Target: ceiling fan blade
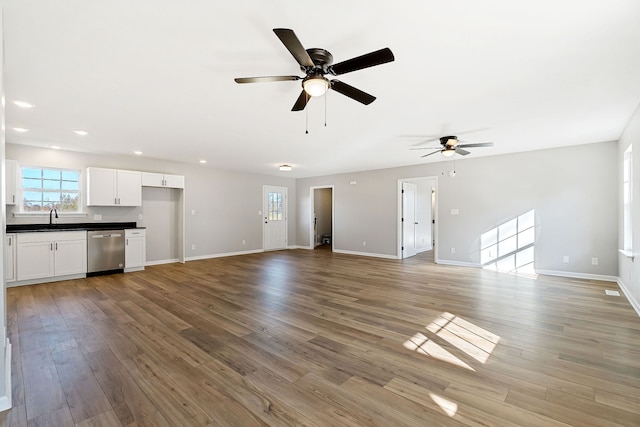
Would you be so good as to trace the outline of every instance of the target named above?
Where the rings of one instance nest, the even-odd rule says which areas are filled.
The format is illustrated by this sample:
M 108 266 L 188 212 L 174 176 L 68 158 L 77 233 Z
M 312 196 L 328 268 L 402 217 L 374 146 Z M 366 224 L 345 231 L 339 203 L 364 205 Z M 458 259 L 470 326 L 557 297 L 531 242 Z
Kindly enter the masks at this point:
M 368 105 L 374 101 L 376 97 L 369 94 L 349 85 L 338 80 L 331 80 L 330 84 L 332 89 L 365 105 Z
M 421 158 L 423 158 L 434 154 L 437 153 L 441 152 L 443 150 L 438 150 L 434 151 L 431 153 L 421 156 Z
M 366 68 L 394 61 L 394 55 L 388 47 L 377 51 L 362 55 L 336 64 L 330 67 L 330 72 L 335 75 L 339 75 Z
M 492 142 L 488 142 L 484 143 L 480 143 L 460 144 L 456 146 L 458 147 L 466 148 L 481 147 L 491 147 L 495 144 Z
M 441 148 L 439 147 L 418 147 L 416 148 L 411 148 L 408 150 L 423 150 L 427 149 L 434 150 L 441 150 Z
M 273 31 L 301 66 L 310 67 L 314 67 L 314 64 L 311 58 L 297 37 L 293 30 L 289 29 L 277 28 L 272 30 Z
M 470 152 L 461 148 L 458 146 L 457 148 L 456 146 L 455 153 L 456 153 L 464 156 L 470 154 Z
M 307 94 L 303 89 L 300 95 L 293 106 L 291 111 L 300 111 L 304 110 L 311 96 Z
M 234 81 L 239 84 L 248 83 L 268 82 L 285 81 L 293 81 L 302 79 L 298 76 L 292 75 L 290 76 L 271 76 L 253 77 L 249 77 L 235 78 Z

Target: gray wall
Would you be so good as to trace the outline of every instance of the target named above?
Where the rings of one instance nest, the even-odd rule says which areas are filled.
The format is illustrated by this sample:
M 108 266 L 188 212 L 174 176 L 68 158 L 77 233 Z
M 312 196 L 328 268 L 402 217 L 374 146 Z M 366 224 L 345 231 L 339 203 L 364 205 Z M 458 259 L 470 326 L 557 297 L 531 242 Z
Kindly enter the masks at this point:
M 25 164 L 79 169 L 83 171 L 89 166 L 159 172 L 185 176 L 185 223 L 186 259 L 228 254 L 249 251 L 258 251 L 262 249 L 262 216 L 257 213 L 262 210 L 263 185 L 287 187 L 289 196 L 289 210 L 288 237 L 290 246 L 295 243 L 295 180 L 291 178 L 261 175 L 253 175 L 231 171 L 218 170 L 202 165 L 153 160 L 142 157 L 82 153 L 6 144 L 6 157 Z M 153 257 L 175 256 L 172 252 L 160 251 L 154 255 L 154 245 L 164 245 L 167 240 L 172 240 L 176 237 L 149 233 L 163 223 L 162 215 L 168 214 L 157 209 L 158 204 L 171 210 L 173 194 L 159 193 L 145 189 L 143 194 L 145 199 L 141 207 L 85 207 L 88 216 L 81 218 L 61 218 L 59 222 L 92 222 L 95 213 L 102 215 L 102 221 L 136 221 L 143 226 L 148 222 L 153 226 L 147 233 L 148 253 Z M 8 223 L 46 222 L 49 218 L 14 218 L 14 207 L 7 207 Z M 137 220 L 142 213 L 144 220 Z M 151 257 L 148 261 L 157 261 Z M 191 250 L 193 244 L 197 249 Z M 83 190 L 86 195 L 86 184 Z
M 618 247 L 623 249 L 623 206 L 621 185 L 622 181 L 622 163 L 625 150 L 631 145 L 633 154 L 633 167 L 632 224 L 632 246 L 636 255 L 640 246 L 640 183 L 640 129 L 640 105 L 628 123 L 619 141 L 617 157 L 618 161 L 618 169 L 616 185 L 619 203 L 618 232 Z M 640 316 L 640 259 L 633 260 L 621 254 L 618 254 L 619 277 L 620 283 Z
M 309 186 L 334 185 L 334 250 L 393 257 L 397 256 L 397 220 L 397 180 L 419 177 L 438 176 L 438 242 L 437 261 L 465 265 L 480 265 L 480 236 L 485 232 L 534 208 L 536 216 L 535 268 L 541 272 L 572 273 L 608 276 L 617 276 L 617 191 L 617 147 L 615 141 L 456 161 L 456 176 L 452 179 L 447 173 L 454 165 L 451 161 L 405 167 L 301 179 L 297 181 L 297 225 L 298 246 L 309 246 Z M 591 265 L 591 257 L 598 257 L 598 266 Z M 459 215 L 451 215 L 451 209 L 459 209 Z M 569 263 L 562 262 L 565 255 L 569 256 Z

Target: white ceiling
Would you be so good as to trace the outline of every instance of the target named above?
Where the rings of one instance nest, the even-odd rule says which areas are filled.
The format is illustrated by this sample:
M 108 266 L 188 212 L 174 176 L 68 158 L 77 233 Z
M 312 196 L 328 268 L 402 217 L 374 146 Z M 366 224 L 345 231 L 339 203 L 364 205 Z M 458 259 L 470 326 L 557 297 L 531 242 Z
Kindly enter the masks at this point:
M 640 1 L 632 0 L 445 1 L 310 1 L 112 0 L 101 2 L 82 0 L 3 0 L 7 142 L 90 152 L 128 154 L 139 149 L 147 157 L 194 163 L 206 158 L 204 166 L 278 175 L 277 164 L 290 163 L 295 169 L 286 176 L 302 177 L 441 161 L 439 154 L 421 160 L 422 152 L 408 149 L 431 137 L 456 134 L 466 143 L 494 141 L 494 148 L 475 148 L 467 158 L 568 145 L 616 140 L 640 101 Z M 342 75 L 341 80 L 378 97 L 367 107 L 331 90 L 326 101 L 326 128 L 324 98 L 312 99 L 306 113 L 289 111 L 301 90 L 299 81 L 237 85 L 234 77 L 302 74 L 295 61 L 273 32 L 272 28 L 293 28 L 305 48 L 322 47 L 333 53 L 335 63 L 388 46 L 395 54 L 395 62 Z M 34 103 L 36 108 L 22 109 L 12 103 L 15 99 Z M 76 128 L 89 132 L 83 138 L 71 132 Z M 29 128 L 27 133 L 15 133 L 14 127 Z M 309 135 L 304 133 L 308 116 Z

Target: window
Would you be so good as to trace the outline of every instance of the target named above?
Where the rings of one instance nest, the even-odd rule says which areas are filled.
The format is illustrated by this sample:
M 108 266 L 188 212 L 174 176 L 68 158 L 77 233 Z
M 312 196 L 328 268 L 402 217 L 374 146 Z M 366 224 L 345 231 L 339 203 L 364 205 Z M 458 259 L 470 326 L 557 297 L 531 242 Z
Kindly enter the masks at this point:
M 276 192 L 268 192 L 268 221 L 279 221 L 284 219 L 283 210 L 283 197 L 282 193 Z
M 632 163 L 632 146 L 630 146 L 624 151 L 623 166 L 623 249 L 626 251 L 632 251 L 632 182 L 633 178 Z
M 49 168 L 30 167 L 26 166 L 21 168 L 22 212 L 48 212 L 54 208 L 60 212 L 79 212 L 80 193 L 79 188 L 80 171 Z

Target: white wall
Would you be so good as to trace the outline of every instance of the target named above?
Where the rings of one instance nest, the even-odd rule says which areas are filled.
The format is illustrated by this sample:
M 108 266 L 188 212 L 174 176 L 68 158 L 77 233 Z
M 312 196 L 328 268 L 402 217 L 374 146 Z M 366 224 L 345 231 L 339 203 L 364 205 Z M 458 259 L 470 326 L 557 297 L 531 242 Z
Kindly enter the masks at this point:
M 256 175 L 214 169 L 206 166 L 154 160 L 140 157 L 91 154 L 23 146 L 8 143 L 6 147 L 6 156 L 23 164 L 69 168 L 84 170 L 89 166 L 160 172 L 185 176 L 185 234 L 187 259 L 262 250 L 262 216 L 257 213 L 262 210 L 262 195 L 263 185 L 287 187 L 289 195 L 289 218 L 295 218 L 295 179 L 276 176 Z M 140 223 L 161 221 L 158 216 L 162 214 L 156 207 L 149 209 L 148 201 L 140 207 L 86 207 L 87 218 L 63 218 L 59 222 L 93 222 L 93 214 L 102 214 L 102 221 L 129 221 L 138 222 L 138 217 L 141 213 L 144 219 Z M 13 218 L 14 207 L 7 207 L 7 214 L 9 223 L 47 222 L 49 218 Z M 290 220 L 288 225 L 289 245 L 296 240 L 294 221 Z M 157 241 L 166 241 L 172 237 L 158 236 Z M 151 256 L 163 257 L 163 254 L 154 255 L 153 249 L 149 248 Z M 154 241 L 153 233 L 147 240 Z M 145 190 L 144 195 L 152 194 Z
M 536 212 L 535 268 L 550 273 L 575 273 L 606 278 L 617 277 L 617 191 L 612 191 L 617 185 L 616 141 L 513 154 L 458 160 L 454 179 L 441 172 L 452 168 L 452 162 L 430 164 L 302 179 L 297 181 L 297 226 L 298 246 L 308 246 L 309 208 L 309 186 L 334 185 L 334 250 L 393 257 L 397 256 L 397 180 L 421 176 L 438 176 L 438 224 L 439 261 L 464 265 L 480 265 L 480 236 L 485 232 L 532 209 Z M 591 257 L 599 257 L 598 266 L 591 265 Z M 451 209 L 459 209 L 459 215 L 451 216 Z M 563 263 L 563 255 L 569 255 L 570 263 Z
M 640 105 L 639 105 L 626 127 L 619 141 L 617 156 L 618 172 L 616 176 L 616 186 L 618 197 L 619 214 L 618 219 L 618 247 L 623 249 L 623 208 L 621 182 L 622 184 L 622 170 L 623 156 L 626 149 L 631 145 L 633 154 L 633 167 L 632 226 L 632 242 L 633 252 L 637 254 L 640 247 Z M 619 282 L 636 311 L 640 316 L 640 258 L 635 260 L 618 253 Z

